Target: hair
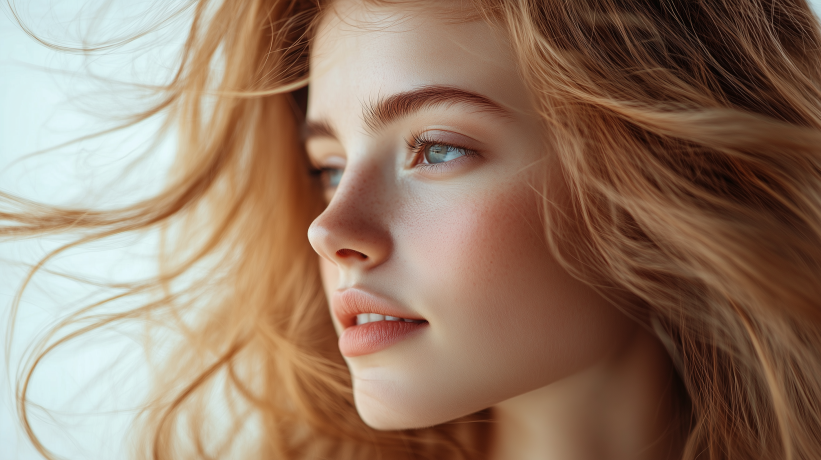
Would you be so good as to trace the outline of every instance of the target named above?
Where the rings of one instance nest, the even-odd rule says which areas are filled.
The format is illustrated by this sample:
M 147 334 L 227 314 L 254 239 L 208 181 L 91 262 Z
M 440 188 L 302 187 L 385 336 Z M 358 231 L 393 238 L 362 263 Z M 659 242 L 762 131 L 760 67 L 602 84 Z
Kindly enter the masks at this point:
M 821 29 L 806 0 L 649 1 L 645 0 L 474 0 L 479 14 L 507 35 L 569 189 L 568 205 L 560 208 L 545 198 L 545 236 L 563 266 L 653 331 L 667 348 L 681 381 L 683 459 L 813 459 L 821 457 L 821 41 Z M 320 183 L 310 173 L 300 136 L 311 36 L 327 4 L 309 0 L 200 0 L 193 3 L 193 21 L 173 80 L 157 90 L 162 100 L 132 122 L 162 115 L 179 133 L 178 157 L 166 189 L 152 198 L 117 210 L 61 209 L 2 195 L 3 238 L 79 231 L 80 236 L 33 267 L 25 284 L 47 261 L 66 249 L 116 234 L 160 229 L 164 235 L 159 275 L 116 296 L 151 294 L 156 299 L 137 309 L 110 315 L 41 349 L 18 388 L 19 414 L 39 451 L 48 454 L 27 420 L 26 392 L 34 367 L 55 347 L 83 333 L 121 321 L 173 321 L 183 337 L 155 383 L 154 394 L 138 420 L 149 441 L 137 456 L 159 459 L 216 458 L 243 452 L 244 458 L 316 459 L 482 458 L 492 431 L 489 410 L 431 428 L 389 432 L 373 430 L 361 422 L 353 404 L 350 377 L 338 350 L 318 272 L 318 261 L 305 236 L 309 225 L 324 207 Z M 92 318 L 101 301 L 68 318 L 62 328 Z M 231 420 L 212 421 L 215 410 Z

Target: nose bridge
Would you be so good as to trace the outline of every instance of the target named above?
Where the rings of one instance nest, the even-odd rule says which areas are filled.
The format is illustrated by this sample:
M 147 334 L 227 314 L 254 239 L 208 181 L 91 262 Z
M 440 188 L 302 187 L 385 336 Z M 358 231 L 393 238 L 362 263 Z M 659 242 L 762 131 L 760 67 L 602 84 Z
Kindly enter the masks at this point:
M 381 171 L 378 162 L 350 162 L 344 173 L 343 178 L 327 208 L 314 220 L 309 229 L 308 236 L 311 243 L 318 254 L 342 267 L 371 267 L 381 264 L 388 256 L 391 250 L 392 242 L 387 219 L 390 215 L 390 182 Z

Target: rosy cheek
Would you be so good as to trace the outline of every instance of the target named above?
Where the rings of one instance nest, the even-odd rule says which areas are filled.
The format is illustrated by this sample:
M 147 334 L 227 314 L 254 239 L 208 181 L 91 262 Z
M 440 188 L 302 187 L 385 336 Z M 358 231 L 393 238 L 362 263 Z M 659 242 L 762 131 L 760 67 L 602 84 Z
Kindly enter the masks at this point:
M 509 277 L 516 277 L 517 271 L 529 269 L 528 262 L 535 259 L 545 260 L 546 250 L 539 234 L 541 227 L 536 217 L 535 201 L 519 188 L 510 186 L 505 189 L 470 195 L 470 200 L 456 199 L 437 207 L 436 211 L 426 213 L 424 217 L 416 221 L 412 234 L 408 236 L 408 256 L 421 289 L 430 291 L 426 299 L 461 297 L 478 292 L 492 293 L 494 286 L 504 285 Z
M 552 256 L 545 243 L 537 198 L 529 189 L 513 184 L 462 197 L 444 203 L 427 219 L 418 219 L 406 252 L 409 256 L 408 268 L 413 274 L 415 301 L 425 306 L 435 337 L 436 349 L 459 362 L 450 362 L 448 371 L 491 381 L 507 382 L 497 388 L 489 383 L 492 391 L 520 386 L 523 392 L 570 374 L 603 355 L 631 327 L 623 316 L 592 289 L 570 276 Z
M 447 209 L 438 209 L 434 217 L 417 223 L 418 228 L 410 240 L 408 251 L 416 285 L 414 289 L 420 303 L 428 305 L 433 316 L 451 327 L 447 341 L 455 340 L 463 345 L 497 348 L 491 353 L 500 353 L 500 344 L 516 347 L 514 336 L 522 339 L 529 334 L 541 334 L 548 325 L 577 323 L 578 310 L 572 305 L 597 303 L 598 299 L 568 274 L 552 257 L 544 241 L 536 198 L 528 188 L 510 185 L 486 193 L 473 195 L 470 201 L 454 200 Z

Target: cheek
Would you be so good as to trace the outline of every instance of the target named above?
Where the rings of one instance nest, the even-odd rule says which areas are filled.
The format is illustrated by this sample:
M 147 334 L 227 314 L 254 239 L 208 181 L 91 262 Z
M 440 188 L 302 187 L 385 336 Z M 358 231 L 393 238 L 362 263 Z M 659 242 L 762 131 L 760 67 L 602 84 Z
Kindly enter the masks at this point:
M 534 330 L 534 326 L 548 319 L 557 320 L 566 313 L 563 309 L 550 308 L 551 304 L 566 303 L 564 297 L 573 297 L 575 284 L 552 258 L 543 241 L 535 200 L 516 189 L 502 193 L 479 196 L 471 202 L 462 202 L 444 212 L 437 213 L 442 217 L 419 225 L 429 230 L 410 240 L 408 253 L 417 255 L 413 263 L 425 303 L 437 306 L 432 314 L 451 330 L 442 337 L 456 345 L 457 340 L 483 344 L 476 354 L 486 356 L 501 345 L 512 346 L 515 338 Z
M 417 396 L 433 411 L 444 407 L 440 422 L 472 412 L 568 376 L 600 360 L 633 330 L 633 323 L 587 286 L 570 276 L 551 255 L 544 241 L 536 196 L 524 186 L 512 186 L 497 193 L 471 194 L 472 199 L 458 201 L 416 220 L 413 234 L 406 235 L 403 251 L 413 288 L 414 302 L 424 308 L 424 316 L 431 321 L 431 345 L 425 365 L 414 378 L 416 387 L 429 390 Z

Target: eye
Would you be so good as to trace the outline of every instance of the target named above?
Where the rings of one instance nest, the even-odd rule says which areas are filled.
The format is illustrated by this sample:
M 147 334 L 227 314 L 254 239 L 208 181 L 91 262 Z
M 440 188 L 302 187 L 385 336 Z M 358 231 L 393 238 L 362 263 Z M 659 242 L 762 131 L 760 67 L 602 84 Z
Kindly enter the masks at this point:
M 326 202 L 330 202 L 340 182 L 345 168 L 337 167 L 330 167 L 326 166 L 326 167 L 317 168 L 312 170 L 312 175 L 317 176 L 321 183 Z
M 334 168 L 326 167 L 320 169 L 320 175 L 322 179 L 323 185 L 325 189 L 335 189 L 339 184 L 341 180 L 344 170 L 340 168 Z
M 433 144 L 425 145 L 422 150 L 424 163 L 433 164 L 443 163 L 469 154 L 466 149 L 444 144 Z
M 318 169 L 317 173 L 322 181 L 322 188 L 327 192 L 333 192 L 339 184 L 342 179 L 342 174 L 345 170 L 341 168 L 324 167 Z

